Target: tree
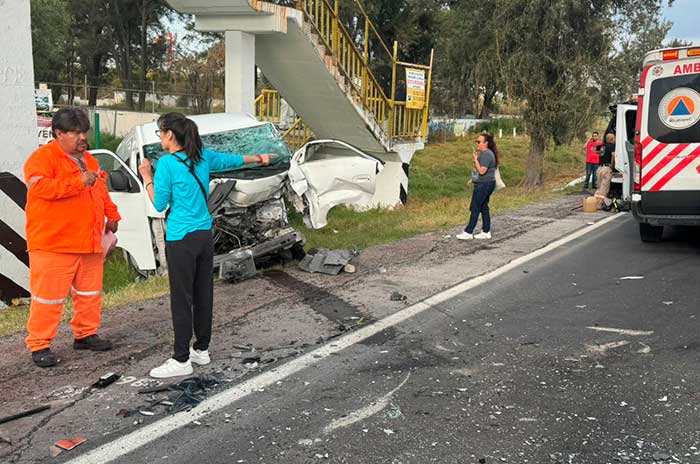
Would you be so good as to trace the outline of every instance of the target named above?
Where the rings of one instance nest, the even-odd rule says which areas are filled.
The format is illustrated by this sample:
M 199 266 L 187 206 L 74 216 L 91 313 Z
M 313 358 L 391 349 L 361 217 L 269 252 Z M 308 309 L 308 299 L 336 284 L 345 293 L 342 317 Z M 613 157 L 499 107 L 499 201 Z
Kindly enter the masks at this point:
M 616 102 L 625 101 L 633 94 L 637 92 L 641 70 L 641 64 L 646 53 L 652 50 L 661 48 L 672 24 L 662 19 L 660 8 L 643 9 L 635 10 L 628 15 L 617 18 L 615 22 L 618 33 L 615 46 L 606 63 L 597 68 L 597 75 L 596 80 L 601 84 L 601 97 L 603 102 Z
M 102 0 L 70 0 L 69 7 L 72 34 L 76 45 L 77 57 L 87 78 L 89 86 L 88 97 L 88 106 L 96 106 L 98 88 L 102 83 L 102 77 L 105 70 L 107 61 L 110 57 L 112 48 L 109 38 L 109 18 L 108 4 Z
M 542 186 L 544 162 L 548 142 L 553 138 L 566 139 L 567 135 L 579 131 L 582 124 L 588 124 L 594 114 L 600 86 L 596 79 L 596 70 L 611 52 L 616 39 L 614 18 L 625 17 L 643 11 L 652 16 L 663 0 L 599 0 L 588 2 L 576 0 L 497 0 L 494 11 L 496 24 L 502 25 L 497 30 L 497 59 L 502 65 L 502 71 L 508 94 L 526 101 L 527 105 L 524 116 L 531 137 L 527 169 L 523 184 L 529 187 Z
M 444 10 L 444 14 L 441 24 L 441 39 L 438 48 L 438 61 L 436 82 L 441 92 L 436 92 L 437 102 L 446 114 L 457 116 L 470 112 L 475 114 L 480 118 L 486 118 L 492 110 L 496 94 L 503 89 L 501 66 L 497 59 L 496 32 L 499 26 L 495 22 L 494 11 L 496 0 L 460 0 L 450 8 Z
M 140 29 L 139 33 L 140 41 L 139 45 L 140 49 L 140 58 L 139 87 L 141 91 L 139 93 L 139 110 L 143 112 L 145 108 L 146 88 L 146 81 L 151 62 L 150 58 L 149 51 L 154 51 L 159 49 L 158 44 L 164 42 L 149 40 L 149 31 L 153 31 L 152 34 L 155 38 L 164 33 L 164 29 L 161 23 L 161 18 L 171 12 L 170 8 L 165 4 L 163 0 L 138 0 L 138 6 L 140 18 Z
M 35 79 L 38 81 L 55 83 L 60 82 L 67 68 L 66 57 L 70 48 L 71 37 L 70 30 L 71 19 L 67 7 L 68 0 L 32 0 L 30 4 L 31 12 L 32 47 Z M 60 87 L 54 87 L 55 99 L 60 96 Z
M 187 96 L 189 97 L 191 106 L 194 113 L 209 113 L 212 109 L 212 101 L 216 90 L 223 88 L 225 59 L 224 41 L 219 41 L 207 50 L 202 52 L 189 52 L 179 57 L 174 71 L 185 84 Z

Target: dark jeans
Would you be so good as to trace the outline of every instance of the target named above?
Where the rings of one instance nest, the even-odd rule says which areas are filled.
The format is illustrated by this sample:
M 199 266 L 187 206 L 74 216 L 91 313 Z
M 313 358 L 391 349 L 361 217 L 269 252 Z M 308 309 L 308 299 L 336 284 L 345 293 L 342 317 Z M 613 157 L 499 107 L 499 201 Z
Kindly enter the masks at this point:
M 166 241 L 166 254 L 168 266 L 170 288 L 171 308 L 175 340 L 174 345 L 174 359 L 180 362 L 189 360 L 189 346 L 193 330 L 196 338 L 194 349 L 207 350 L 211 339 L 213 304 L 213 264 L 214 248 L 211 230 L 190 232 L 180 241 Z
M 473 234 L 480 214 L 482 215 L 482 221 L 483 223 L 482 232 L 490 232 L 491 225 L 490 220 L 490 215 L 489 202 L 491 194 L 494 192 L 496 181 L 490 181 L 488 182 L 482 182 L 474 183 L 474 188 L 471 200 L 470 210 L 471 212 L 469 222 L 465 229 L 466 233 Z
M 586 162 L 586 175 L 584 183 L 584 188 L 588 188 L 589 184 L 589 180 L 591 180 L 591 187 L 595 188 L 597 185 L 597 170 L 599 166 L 598 163 L 590 163 Z

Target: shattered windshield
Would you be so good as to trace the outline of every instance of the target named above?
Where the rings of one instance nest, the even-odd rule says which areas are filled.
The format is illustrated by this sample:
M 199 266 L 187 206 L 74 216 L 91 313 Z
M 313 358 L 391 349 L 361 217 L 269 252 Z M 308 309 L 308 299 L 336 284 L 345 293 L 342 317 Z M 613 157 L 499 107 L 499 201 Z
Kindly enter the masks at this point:
M 271 160 L 271 165 L 289 163 L 292 154 L 271 123 L 258 126 L 203 135 L 201 136 L 204 148 L 208 148 L 219 152 L 249 155 L 270 153 L 278 155 Z M 163 150 L 160 143 L 144 145 L 144 153 L 156 170 L 157 168 L 157 161 L 169 152 Z M 234 170 L 249 169 L 259 169 L 263 166 L 252 164 L 239 167 Z

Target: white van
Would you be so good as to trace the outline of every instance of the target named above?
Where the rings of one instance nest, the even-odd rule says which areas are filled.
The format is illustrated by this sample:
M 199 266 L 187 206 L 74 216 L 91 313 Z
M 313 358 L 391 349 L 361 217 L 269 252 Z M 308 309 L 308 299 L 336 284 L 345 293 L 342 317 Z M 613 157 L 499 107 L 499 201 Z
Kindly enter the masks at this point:
M 620 199 L 619 206 L 626 209 L 630 206 L 632 189 L 631 175 L 630 165 L 633 158 L 635 134 L 635 128 L 637 116 L 637 102 L 630 99 L 630 101 L 614 105 L 610 107 L 612 117 L 604 133 L 604 137 L 611 132 L 616 136 L 615 142 L 614 169 L 613 176 L 611 180 L 611 187 L 610 196 Z
M 305 216 L 305 221 L 310 227 L 320 228 L 326 224 L 326 215 L 333 206 L 344 204 L 359 208 L 368 207 L 375 192 L 377 175 L 383 167 L 383 162 L 341 141 L 333 140 L 319 140 L 310 142 L 292 155 L 273 124 L 261 122 L 246 114 L 220 113 L 190 117 L 197 123 L 204 146 L 222 152 L 246 154 L 275 153 L 277 157 L 269 167 L 247 165 L 234 170 L 212 173 L 209 189 L 209 208 L 212 215 L 216 257 L 215 265 L 221 278 L 240 279 L 254 274 L 257 265 L 269 257 L 280 255 L 297 258 L 303 256 L 303 235 L 289 226 L 285 196 L 289 197 Z M 109 173 L 108 186 L 111 196 L 123 217 L 117 234 L 118 246 L 127 251 L 132 264 L 140 272 L 165 271 L 165 214 L 157 212 L 146 194 L 137 168 L 145 156 L 157 170 L 158 158 L 169 155 L 162 150 L 156 131 L 159 127 L 154 122 L 134 127 L 127 135 L 114 153 L 107 150 L 91 150 L 103 170 Z
M 640 225 L 640 233 L 642 241 L 661 241 L 664 225 L 700 225 L 700 47 L 684 47 L 680 48 L 652 51 L 645 56 L 640 84 L 633 165 L 634 171 L 632 190 L 632 210 Z

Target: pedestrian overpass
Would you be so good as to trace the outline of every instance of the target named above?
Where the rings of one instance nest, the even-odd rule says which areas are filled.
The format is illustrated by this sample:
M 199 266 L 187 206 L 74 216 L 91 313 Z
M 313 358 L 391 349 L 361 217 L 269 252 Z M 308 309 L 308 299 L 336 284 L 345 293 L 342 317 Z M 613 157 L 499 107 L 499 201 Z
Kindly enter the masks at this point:
M 226 57 L 226 111 L 252 113 L 265 120 L 272 115 L 281 95 L 299 117 L 285 135 L 292 147 L 304 141 L 312 131 L 316 138 L 340 139 L 385 160 L 386 165 L 380 176 L 376 200 L 377 206 L 394 206 L 407 200 L 408 166 L 415 152 L 423 149 L 426 138 L 433 62 L 422 65 L 399 61 L 397 42 L 390 48 L 379 35 L 359 0 L 294 0 L 289 7 L 258 0 L 169 0 L 170 5 L 182 13 L 194 14 L 196 30 L 225 33 Z M 407 67 L 414 75 L 423 76 L 425 90 L 423 100 L 398 95 Z M 255 64 L 277 92 L 265 92 L 256 98 Z M 340 13 L 354 8 L 355 25 L 353 35 L 349 32 Z

